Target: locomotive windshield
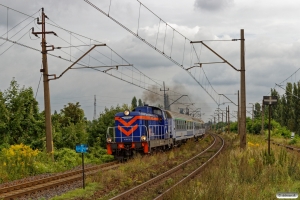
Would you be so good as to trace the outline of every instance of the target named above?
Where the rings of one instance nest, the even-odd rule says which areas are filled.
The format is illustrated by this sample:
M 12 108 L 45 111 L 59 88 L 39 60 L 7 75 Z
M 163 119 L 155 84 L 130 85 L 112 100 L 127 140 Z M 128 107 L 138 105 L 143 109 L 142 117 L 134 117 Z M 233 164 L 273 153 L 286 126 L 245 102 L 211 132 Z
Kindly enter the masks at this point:
M 153 114 L 159 115 L 162 116 L 163 115 L 161 110 L 159 109 L 153 109 Z

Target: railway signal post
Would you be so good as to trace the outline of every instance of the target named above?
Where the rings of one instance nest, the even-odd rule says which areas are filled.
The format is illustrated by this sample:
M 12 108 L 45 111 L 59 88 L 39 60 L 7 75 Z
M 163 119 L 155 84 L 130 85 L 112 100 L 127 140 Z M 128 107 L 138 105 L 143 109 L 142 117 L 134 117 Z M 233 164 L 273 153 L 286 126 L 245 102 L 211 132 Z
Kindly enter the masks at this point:
M 263 96 L 263 105 L 269 105 L 269 123 L 268 138 L 268 153 L 270 156 L 270 130 L 271 126 L 270 128 L 271 111 L 271 107 L 272 105 L 276 105 L 277 103 L 277 96 Z
M 88 151 L 88 146 L 85 144 L 77 144 L 75 148 L 76 152 L 77 153 L 81 153 L 82 155 L 82 164 L 83 180 L 83 189 L 85 189 L 85 181 L 84 166 L 84 153 L 87 153 Z

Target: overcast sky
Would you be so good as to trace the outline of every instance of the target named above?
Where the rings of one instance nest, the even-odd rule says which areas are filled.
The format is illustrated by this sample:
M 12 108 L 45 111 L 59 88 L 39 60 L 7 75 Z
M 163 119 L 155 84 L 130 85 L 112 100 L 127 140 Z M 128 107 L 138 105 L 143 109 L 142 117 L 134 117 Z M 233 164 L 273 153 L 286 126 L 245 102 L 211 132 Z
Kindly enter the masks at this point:
M 77 45 L 106 43 L 116 54 L 106 47 L 98 47 L 83 59 L 81 63 L 90 66 L 96 66 L 126 64 L 133 64 L 134 67 L 119 67 L 118 70 L 112 69 L 105 73 L 89 69 L 71 70 L 64 74 L 60 79 L 50 81 L 51 103 L 52 112 L 61 110 L 68 102 L 79 102 L 82 106 L 88 119 L 92 119 L 94 114 L 94 95 L 96 95 L 96 108 L 97 116 L 106 107 L 125 104 L 130 104 L 133 96 L 140 98 L 150 104 L 163 103 L 161 97 L 142 88 L 148 88 L 162 95 L 159 87 L 165 82 L 170 98 L 175 100 L 184 94 L 189 97 L 182 97 L 178 103 L 195 103 L 189 106 L 191 111 L 201 107 L 202 117 L 206 122 L 211 117 L 218 106 L 211 96 L 220 104 L 220 108 L 224 110 L 229 105 L 231 111 L 237 110 L 236 106 L 229 104 L 227 99 L 220 96 L 215 97 L 215 92 L 224 94 L 237 104 L 237 98 L 236 94 L 239 89 L 240 79 L 240 73 L 236 71 L 226 64 L 203 65 L 203 69 L 199 68 L 193 68 L 188 72 L 169 60 L 83 0 L 67 0 L 61 1 L 47 0 L 18 1 L 0 0 L 0 23 L 0 36 L 40 50 L 41 39 L 30 34 L 32 26 L 36 32 L 41 27 L 32 19 L 11 9 L 14 9 L 34 17 L 40 17 L 39 9 L 44 7 L 46 14 L 49 18 L 48 23 L 56 24 L 59 28 L 46 24 L 46 30 L 57 32 L 58 38 L 47 33 L 47 43 L 59 47 L 77 46 L 70 48 L 56 49 L 50 53 L 70 61 L 70 62 L 48 55 L 49 74 L 60 74 L 85 52 L 91 47 Z M 143 4 L 158 16 L 162 21 L 135 0 L 89 0 L 94 4 L 119 22 L 154 46 L 162 51 L 185 68 L 191 67 L 198 62 L 218 62 L 222 61 L 200 44 L 194 44 L 195 52 L 191 51 L 191 46 L 183 37 L 193 41 L 206 40 L 228 40 L 240 38 L 240 29 L 244 29 L 245 33 L 246 77 L 246 98 L 247 110 L 251 111 L 251 103 L 261 102 L 263 96 L 267 96 L 276 83 L 280 83 L 296 71 L 299 67 L 300 40 L 299 15 L 300 2 L 293 0 L 280 1 L 278 0 L 252 1 L 234 0 L 166 0 L 162 1 L 154 0 L 139 0 Z M 6 91 L 13 76 L 21 86 L 32 87 L 42 110 L 44 110 L 42 81 L 38 90 L 42 57 L 40 52 L 7 42 L 0 38 L 0 91 Z M 205 43 L 236 67 L 240 69 L 240 42 L 217 41 Z M 172 108 L 175 112 L 187 105 L 173 104 Z M 286 81 L 294 82 L 298 80 L 296 74 Z M 277 91 L 283 95 L 284 91 L 277 87 Z M 172 28 L 181 33 L 184 37 L 178 34 Z

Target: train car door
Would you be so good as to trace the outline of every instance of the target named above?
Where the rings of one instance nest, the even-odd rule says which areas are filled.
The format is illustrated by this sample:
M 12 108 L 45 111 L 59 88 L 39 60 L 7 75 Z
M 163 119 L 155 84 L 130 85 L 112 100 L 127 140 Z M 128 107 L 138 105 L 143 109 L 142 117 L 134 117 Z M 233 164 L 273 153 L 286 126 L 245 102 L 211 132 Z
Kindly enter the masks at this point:
M 144 120 L 144 124 L 146 128 L 147 135 L 147 139 L 148 138 L 152 139 L 150 133 L 149 125 L 149 121 L 148 120 Z

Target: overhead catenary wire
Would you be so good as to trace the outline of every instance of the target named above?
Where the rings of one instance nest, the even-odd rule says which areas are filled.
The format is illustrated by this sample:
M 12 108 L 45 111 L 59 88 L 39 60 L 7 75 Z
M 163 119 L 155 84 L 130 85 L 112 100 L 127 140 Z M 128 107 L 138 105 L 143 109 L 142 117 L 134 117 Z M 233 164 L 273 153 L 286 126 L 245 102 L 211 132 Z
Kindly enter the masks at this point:
M 21 43 L 19 41 L 23 36 L 21 38 L 16 41 L 14 41 L 10 39 L 1 37 L 2 40 L 5 40 L 5 42 L 9 42 L 13 43 L 14 46 L 15 44 L 34 50 L 40 53 L 40 50 Z M 145 80 L 146 76 L 148 79 L 146 80 L 150 80 L 154 82 L 159 85 L 161 85 L 161 84 L 153 80 L 153 79 L 146 75 L 142 73 L 142 72 L 135 68 L 140 74 L 140 76 L 143 75 Z M 60 59 L 67 61 L 71 61 L 73 59 L 69 59 L 69 60 L 51 53 L 47 53 L 51 56 L 53 56 Z M 85 45 L 74 45 L 72 46 L 70 43 L 70 47 L 60 47 L 63 48 L 69 48 L 74 47 L 85 46 Z M 26 18 L 33 18 L 34 21 L 35 19 L 35 18 L 31 16 L 24 13 L 21 13 L 29 17 Z M 109 47 L 107 47 L 111 49 L 111 51 L 115 53 L 116 55 L 120 56 L 120 55 L 116 53 L 116 52 Z M 82 37 L 89 38 L 87 37 L 83 36 L 79 34 L 75 33 L 75 35 L 80 35 L 78 36 Z M 63 28 L 59 26 L 59 28 L 56 24 L 56 27 L 61 29 L 63 30 L 67 30 Z M 73 33 L 75 32 L 69 31 L 71 33 L 70 35 L 74 37 Z M 144 86 L 147 85 L 151 85 L 148 83 L 144 82 Z M 124 61 L 128 63 L 125 59 L 122 58 L 122 62 Z M 90 64 L 84 65 L 86 64 L 81 64 L 84 66 L 88 66 Z M 70 58 L 75 56 L 72 56 L 70 53 Z M 172 91 L 171 92 L 177 93 L 179 92 Z M 140 88 L 142 85 L 143 84 L 140 84 Z M 138 81 L 141 82 L 141 79 Z M 67 54 L 67 53 L 63 51 L 63 52 Z M 136 72 L 134 71 L 134 73 L 138 73 Z M 134 80 L 138 80 L 136 79 L 134 78 Z M 51 21 L 54 23 L 56 22 Z M 48 22 L 45 23 L 49 24 Z M 88 39 L 92 40 L 91 39 L 91 38 Z M 111 61 L 112 63 L 112 58 Z M 113 76 L 115 75 L 110 75 Z M 24 19 L 23 21 L 25 21 Z M 28 33 L 27 31 L 26 33 Z M 93 41 L 95 41 L 94 39 Z
M 92 69 L 106 74 L 115 78 L 119 79 L 123 81 L 131 84 L 148 91 L 153 93 L 159 96 L 163 96 L 164 95 L 157 93 L 159 92 L 152 91 L 151 89 L 143 87 L 133 82 L 128 81 L 124 79 L 120 79 L 120 78 L 112 74 L 103 72 L 103 71 L 97 69 L 91 68 Z M 5 40 L 6 40 L 13 43 L 24 47 L 29 49 L 34 50 L 38 52 L 40 52 L 40 50 L 29 46 L 27 45 L 22 44 L 17 41 L 12 41 L 12 40 L 1 37 L 0 38 L 0 39 Z M 73 62 L 69 60 L 60 56 L 55 55 L 50 53 L 48 53 L 48 55 L 64 60 L 69 62 Z M 86 67 L 88 67 L 89 66 L 79 63 L 76 64 Z M 139 80 L 137 79 L 132 79 L 137 81 Z M 173 99 L 169 98 L 171 99 L 169 100 L 175 100 Z M 124 75 L 122 76 L 126 76 L 128 75 Z
M 180 64 L 170 56 L 168 56 L 161 50 L 157 48 L 157 45 L 158 33 L 157 33 L 155 45 L 154 43 L 153 45 L 132 31 L 114 18 L 108 15 L 101 9 L 93 4 L 88 0 L 84 0 L 84 1 L 97 10 L 108 17 L 116 23 L 135 36 L 152 48 L 171 61 L 175 64 L 183 69 L 185 69 L 183 66 L 183 62 L 182 60 L 182 64 Z M 217 102 L 214 97 L 210 94 L 208 90 L 203 87 L 200 82 L 196 80 L 196 79 L 191 73 L 187 73 L 205 90 L 205 92 L 214 100 L 217 104 Z M 159 26 L 161 21 L 167 24 L 167 22 L 166 22 L 159 17 L 149 9 L 147 7 L 142 4 L 140 5 L 142 5 L 159 19 Z M 185 43 L 186 41 L 187 40 L 191 42 L 191 41 L 184 36 L 179 32 L 169 25 L 167 25 L 175 31 L 180 35 L 185 38 Z M 211 90 L 215 91 L 215 90 L 212 86 L 209 81 L 208 82 L 213 89 Z M 205 73 L 206 80 L 207 79 L 208 79 L 206 75 Z M 140 4 L 141 2 L 137 0 Z M 203 71 L 205 70 L 203 69 L 202 69 Z M 159 33 L 159 28 L 158 31 Z M 172 45 L 173 47 L 173 44 Z M 217 92 L 216 93 L 217 95 Z
M 10 39 L 11 39 L 23 30 L 30 24 L 35 20 L 33 20 L 31 21 L 21 29 L 15 33 L 15 34 L 10 37 Z M 7 42 L 6 40 L 4 43 L 0 44 L 0 46 L 1 46 Z M 14 28 L 16 27 L 18 26 L 14 26 Z M 6 34 L 1 35 L 3 36 Z M 13 29 L 12 27 L 11 31 Z M 22 22 L 24 22 L 23 20 Z M 7 38 L 8 40 L 8 37 Z
M 278 84 L 276 82 L 273 88 L 275 90 L 277 86 L 286 91 L 285 89 L 280 86 L 282 83 L 286 81 L 294 75 L 300 70 L 300 68 L 298 68 L 298 69 L 285 79 Z M 261 99 L 257 101 L 255 102 L 257 103 L 262 102 L 262 99 Z M 270 95 L 272 93 L 270 92 L 266 95 Z
M 1 56 L 6 52 L 13 46 L 17 43 L 16 42 L 17 42 L 23 38 L 28 32 L 24 32 L 26 33 L 22 35 L 19 39 L 6 49 L 1 53 L 0 52 L 0 56 Z M 7 42 L 9 39 L 6 39 Z M 1 39 L 3 38 L 2 36 Z

